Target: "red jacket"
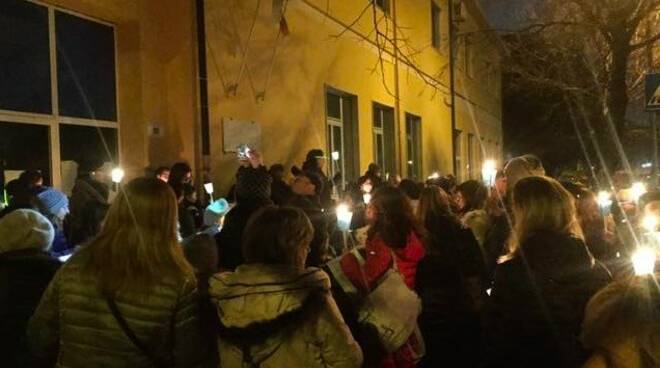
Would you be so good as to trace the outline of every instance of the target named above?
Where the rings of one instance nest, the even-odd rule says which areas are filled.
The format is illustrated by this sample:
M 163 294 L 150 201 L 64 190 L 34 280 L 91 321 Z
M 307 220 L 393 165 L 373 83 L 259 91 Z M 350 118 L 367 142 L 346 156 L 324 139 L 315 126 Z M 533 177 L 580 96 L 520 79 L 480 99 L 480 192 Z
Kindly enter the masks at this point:
M 403 275 L 405 283 L 410 289 L 414 289 L 416 272 L 418 263 L 425 256 L 425 250 L 421 241 L 415 233 L 411 232 L 408 237 L 406 246 L 401 249 L 390 249 L 379 236 L 367 241 L 365 263 L 361 266 L 355 256 L 350 253 L 343 257 L 340 262 L 341 268 L 343 272 L 361 293 L 368 294 L 378 280 L 392 265 L 392 254 L 396 254 L 396 265 L 399 271 Z M 383 368 L 411 368 L 415 367 L 410 346 L 417 343 L 412 335 L 408 343 L 396 352 L 387 356 L 379 367 Z

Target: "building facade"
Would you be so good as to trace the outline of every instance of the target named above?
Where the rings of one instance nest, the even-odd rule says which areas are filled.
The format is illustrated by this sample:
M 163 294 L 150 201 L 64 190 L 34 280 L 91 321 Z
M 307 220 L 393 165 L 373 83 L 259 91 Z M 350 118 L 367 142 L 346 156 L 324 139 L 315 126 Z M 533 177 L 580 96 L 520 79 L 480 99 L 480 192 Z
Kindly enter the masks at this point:
M 326 153 L 330 173 L 342 172 L 345 182 L 355 180 L 373 161 L 381 165 L 385 173 L 422 180 L 433 172 L 454 172 L 462 179 L 479 177 L 480 163 L 485 158 L 501 159 L 500 49 L 477 4 L 473 0 L 455 1 L 451 10 L 447 0 L 275 0 L 269 1 L 247 0 L 164 1 L 154 0 L 8 0 L 0 3 L 0 25 L 10 30 L 0 37 L 3 53 L 0 77 L 0 158 L 4 156 L 6 177 L 25 169 L 42 169 L 54 186 L 69 188 L 75 171 L 75 162 L 97 156 L 126 170 L 129 178 L 143 174 L 144 170 L 184 159 L 196 169 L 199 181 L 212 180 L 220 190 L 230 187 L 237 164 L 235 146 L 245 143 L 262 152 L 267 164 L 300 165 L 308 149 L 322 148 Z M 454 124 L 452 118 L 450 43 L 453 50 L 455 97 Z M 455 26 L 450 29 L 450 12 Z

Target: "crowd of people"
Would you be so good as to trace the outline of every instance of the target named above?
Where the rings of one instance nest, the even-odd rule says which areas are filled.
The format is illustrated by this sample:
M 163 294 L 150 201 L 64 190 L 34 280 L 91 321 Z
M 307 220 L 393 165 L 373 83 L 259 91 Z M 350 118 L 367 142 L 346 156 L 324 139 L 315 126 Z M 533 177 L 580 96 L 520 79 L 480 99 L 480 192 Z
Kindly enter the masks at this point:
M 616 367 L 647 368 L 660 366 L 660 291 L 655 274 L 635 275 L 630 257 L 642 237 L 642 216 L 660 212 L 660 193 L 652 190 L 631 202 L 625 195 L 629 183 L 619 183 L 622 195 L 614 195 L 612 208 L 604 211 L 591 187 L 547 177 L 541 161 L 531 154 L 512 158 L 488 184 L 472 179 L 458 184 L 452 175 L 434 175 L 423 183 L 384 174 L 375 163 L 354 183 L 344 183 L 340 175 L 330 178 L 325 173 L 326 158 L 320 149 L 310 150 L 301 166 L 290 168 L 291 181 L 283 164 L 266 167 L 260 153 L 254 150 L 240 160 L 233 187 L 225 198 L 213 200 L 194 185 L 192 167 L 180 162 L 119 186 L 115 197 L 97 162 L 81 162 L 71 197 L 46 185 L 40 171 L 27 171 L 5 186 L 10 201 L 0 213 L 0 341 L 4 367 L 432 367 Z M 346 208 L 350 214 L 347 224 L 339 223 Z

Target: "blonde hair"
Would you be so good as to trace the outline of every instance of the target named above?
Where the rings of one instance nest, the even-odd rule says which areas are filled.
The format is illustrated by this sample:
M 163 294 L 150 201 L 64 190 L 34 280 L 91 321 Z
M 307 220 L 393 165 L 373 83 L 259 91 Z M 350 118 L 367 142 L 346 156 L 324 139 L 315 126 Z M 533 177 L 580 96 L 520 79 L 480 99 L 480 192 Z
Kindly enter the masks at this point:
M 660 363 L 660 293 L 657 282 L 658 274 L 654 276 L 633 277 L 616 281 L 607 286 L 592 297 L 586 307 L 582 336 L 582 340 L 585 347 L 594 350 L 612 361 L 616 367 L 617 347 L 623 343 L 633 343 L 637 350 L 643 367 L 657 367 Z
M 520 180 L 513 189 L 513 212 L 515 224 L 508 245 L 508 254 L 504 256 L 503 260 L 514 258 L 519 253 L 521 244 L 537 231 L 544 230 L 573 236 L 583 239 L 583 233 L 578 221 L 574 198 L 561 184 L 552 178 L 537 176 L 532 176 Z
M 157 179 L 149 178 L 138 178 L 128 183 L 112 204 L 99 234 L 86 248 L 87 257 L 85 269 L 96 276 L 100 290 L 109 295 L 115 295 L 119 290 L 147 291 L 167 278 L 179 281 L 195 281 L 193 269 L 184 257 L 176 236 L 177 220 L 177 202 L 172 189 L 165 183 Z

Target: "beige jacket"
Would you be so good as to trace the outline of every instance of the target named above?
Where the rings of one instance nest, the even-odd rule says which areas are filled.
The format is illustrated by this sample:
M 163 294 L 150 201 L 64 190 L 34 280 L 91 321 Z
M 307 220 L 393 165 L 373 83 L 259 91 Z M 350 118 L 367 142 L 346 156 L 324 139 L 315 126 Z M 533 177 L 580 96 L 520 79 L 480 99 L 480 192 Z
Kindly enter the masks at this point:
M 151 361 L 126 337 L 108 308 L 105 298 L 97 291 L 95 278 L 81 270 L 84 253 L 78 253 L 62 266 L 50 284 L 28 326 L 28 341 L 33 352 L 40 361 L 59 368 L 96 367 L 154 367 Z M 204 348 L 198 317 L 197 291 L 194 283 L 184 283 L 165 280 L 148 294 L 120 293 L 115 300 L 122 315 L 139 339 L 160 359 L 171 363 L 172 367 L 195 367 L 208 356 Z
M 219 345 L 220 367 L 232 368 L 258 366 L 262 368 L 325 367 L 360 367 L 362 363 L 362 353 L 343 320 L 331 295 L 329 278 L 323 271 L 313 268 L 301 271 L 282 266 L 247 264 L 238 267 L 235 272 L 215 275 L 210 282 L 211 299 L 217 307 L 221 326 Z
M 490 218 L 485 210 L 476 210 L 466 213 L 461 219 L 462 223 L 467 227 L 471 229 L 480 246 L 483 246 L 489 229 L 491 225 L 491 221 Z

